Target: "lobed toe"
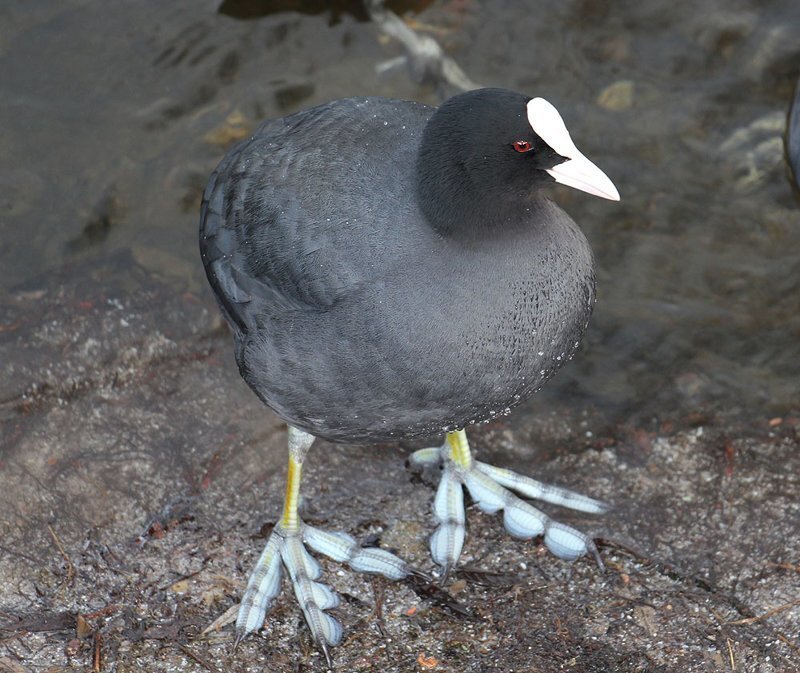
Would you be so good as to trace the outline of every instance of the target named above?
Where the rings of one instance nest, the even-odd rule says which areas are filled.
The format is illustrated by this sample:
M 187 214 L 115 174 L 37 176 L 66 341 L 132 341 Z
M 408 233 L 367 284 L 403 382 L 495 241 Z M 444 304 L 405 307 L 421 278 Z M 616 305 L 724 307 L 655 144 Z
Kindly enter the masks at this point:
M 379 574 L 393 580 L 397 580 L 405 578 L 409 572 L 407 564 L 397 556 L 385 550 L 374 547 L 366 547 L 364 548 L 359 548 L 357 553 L 353 556 L 349 563 L 350 567 L 355 571 L 375 574 Z
M 511 536 L 520 539 L 530 539 L 542 534 L 545 528 L 546 515 L 527 503 L 516 498 L 515 501 L 504 509 L 504 527 Z
M 549 521 L 545 531 L 544 540 L 545 544 L 550 551 L 559 558 L 570 561 L 573 561 L 588 552 L 589 544 L 593 544 L 588 536 L 569 526 L 553 521 Z
M 434 516 L 439 525 L 430 539 L 430 548 L 434 562 L 445 568 L 449 568 L 455 564 L 461 553 L 465 535 L 465 515 L 462 485 L 453 470 L 448 468 L 443 473 L 434 501 Z
M 410 467 L 417 469 L 421 469 L 427 466 L 431 466 L 439 464 L 441 460 L 441 447 L 430 447 L 415 451 L 409 456 L 408 461 Z
M 248 585 L 240 605 L 236 623 L 236 630 L 240 637 L 257 630 L 261 627 L 272 600 L 276 597 L 280 589 L 282 573 L 280 546 L 280 538 L 274 534 L 268 541 L 248 581 Z

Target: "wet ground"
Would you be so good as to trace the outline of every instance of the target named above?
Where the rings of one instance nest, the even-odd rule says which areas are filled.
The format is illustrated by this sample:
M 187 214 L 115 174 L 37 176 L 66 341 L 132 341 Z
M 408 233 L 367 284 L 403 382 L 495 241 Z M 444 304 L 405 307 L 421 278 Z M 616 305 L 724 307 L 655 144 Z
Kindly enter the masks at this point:
M 446 594 L 427 586 L 363 580 L 328 565 L 330 581 L 344 596 L 345 643 L 334 651 L 340 670 L 435 671 L 800 671 L 800 363 L 800 211 L 785 174 L 781 136 L 800 64 L 800 10 L 794 2 L 677 4 L 650 1 L 637 3 L 401 2 L 396 8 L 416 31 L 435 37 L 473 80 L 545 95 L 560 107 L 579 145 L 616 181 L 624 200 L 615 208 L 567 191 L 555 195 L 584 228 L 598 256 L 599 302 L 586 345 L 544 394 L 510 417 L 477 430 L 474 440 L 483 457 L 615 502 L 615 511 L 601 518 L 561 516 L 600 538 L 606 573 L 585 560 L 569 566 L 546 554 L 541 545 L 508 540 L 498 519 L 472 511 L 464 562 L 478 571 L 453 579 Z M 281 595 L 266 633 L 246 639 L 232 655 L 232 627 L 202 632 L 238 600 L 247 573 L 280 509 L 284 463 L 284 426 L 261 407 L 237 376 L 227 335 L 201 276 L 196 248 L 197 206 L 205 178 L 230 142 L 245 136 L 259 119 L 346 95 L 376 94 L 438 102 L 437 86 L 414 82 L 403 70 L 379 77 L 374 66 L 403 52 L 347 3 L 304 14 L 287 2 L 272 13 L 246 2 L 105 3 L 76 1 L 9 4 L 0 10 L 0 151 L 4 157 L 0 305 L 0 671 L 318 670 L 322 667 L 289 594 Z M 395 549 L 426 571 L 431 483 L 403 470 L 407 447 L 325 447 L 309 461 L 304 516 Z

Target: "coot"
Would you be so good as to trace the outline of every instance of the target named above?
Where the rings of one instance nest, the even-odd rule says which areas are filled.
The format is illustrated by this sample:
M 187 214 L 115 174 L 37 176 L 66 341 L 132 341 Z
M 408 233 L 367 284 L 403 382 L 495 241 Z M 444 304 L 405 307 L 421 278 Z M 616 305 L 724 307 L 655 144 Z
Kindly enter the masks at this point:
M 592 252 L 577 225 L 540 190 L 558 182 L 613 201 L 620 198 L 609 178 L 577 150 L 558 112 L 548 101 L 501 89 L 482 89 L 458 95 L 436 108 L 414 102 L 373 98 L 339 100 L 263 124 L 251 138 L 231 150 L 211 176 L 201 205 L 200 248 L 207 276 L 234 336 L 236 360 L 242 376 L 263 402 L 288 422 L 289 464 L 284 511 L 252 573 L 237 619 L 237 638 L 261 627 L 285 566 L 313 637 L 325 652 L 341 638 L 342 626 L 325 611 L 339 603 L 335 594 L 318 580 L 321 569 L 305 546 L 358 570 L 400 579 L 410 571 L 402 559 L 380 548 L 361 548 L 350 535 L 322 531 L 299 520 L 297 508 L 302 463 L 314 439 L 362 443 L 445 435 L 444 445 L 415 452 L 410 459 L 416 466 L 441 462 L 444 468 L 433 506 L 437 527 L 430 540 L 433 559 L 447 572 L 459 558 L 466 530 L 462 485 L 485 512 L 503 511 L 507 532 L 522 539 L 542 535 L 549 549 L 563 559 L 597 551 L 590 537 L 553 520 L 511 492 L 588 512 L 603 512 L 602 502 L 473 460 L 464 427 L 506 413 L 537 390 L 576 352 L 596 300 Z
M 785 140 L 786 152 L 792 180 L 793 180 L 793 186 L 800 190 L 800 78 L 795 87 L 794 97 L 789 112 Z

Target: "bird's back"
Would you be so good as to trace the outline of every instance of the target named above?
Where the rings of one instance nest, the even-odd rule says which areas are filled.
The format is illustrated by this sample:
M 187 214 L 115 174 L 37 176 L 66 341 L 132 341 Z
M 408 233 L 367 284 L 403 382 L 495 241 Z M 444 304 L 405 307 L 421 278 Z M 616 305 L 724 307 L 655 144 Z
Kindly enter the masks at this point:
M 401 214 L 413 208 L 407 197 L 413 188 L 411 172 L 418 142 L 416 134 L 433 109 L 420 104 L 371 98 L 341 100 L 263 124 L 253 137 L 231 150 L 211 176 L 203 199 L 200 230 L 201 252 L 207 274 L 225 314 L 234 329 L 244 329 L 264 311 L 326 310 L 345 299 L 360 287 L 375 281 L 375 269 L 388 266 L 399 251 L 386 245 L 382 227 L 389 215 L 411 222 L 416 219 L 413 213 Z M 406 232 L 396 231 L 393 240 L 399 246 Z

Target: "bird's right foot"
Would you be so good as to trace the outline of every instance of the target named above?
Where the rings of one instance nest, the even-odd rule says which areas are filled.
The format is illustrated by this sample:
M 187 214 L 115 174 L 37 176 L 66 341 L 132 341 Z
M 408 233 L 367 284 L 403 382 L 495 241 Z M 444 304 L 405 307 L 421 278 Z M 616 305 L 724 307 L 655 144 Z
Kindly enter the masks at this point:
M 449 433 L 443 446 L 418 450 L 412 454 L 409 461 L 412 467 L 421 468 L 427 465 L 443 465 L 443 472 L 434 502 L 434 517 L 438 527 L 429 540 L 432 559 L 442 568 L 445 577 L 456 565 L 464 543 L 466 519 L 463 497 L 463 486 L 467 489 L 479 508 L 489 514 L 503 509 L 505 529 L 515 538 L 530 539 L 541 535 L 547 548 L 558 557 L 567 560 L 574 560 L 585 554 L 591 554 L 602 568 L 602 562 L 592 538 L 569 526 L 558 522 L 513 493 L 590 513 L 603 513 L 610 507 L 605 503 L 566 489 L 546 484 L 509 470 L 482 463 L 473 459 L 465 434 L 463 430 Z

